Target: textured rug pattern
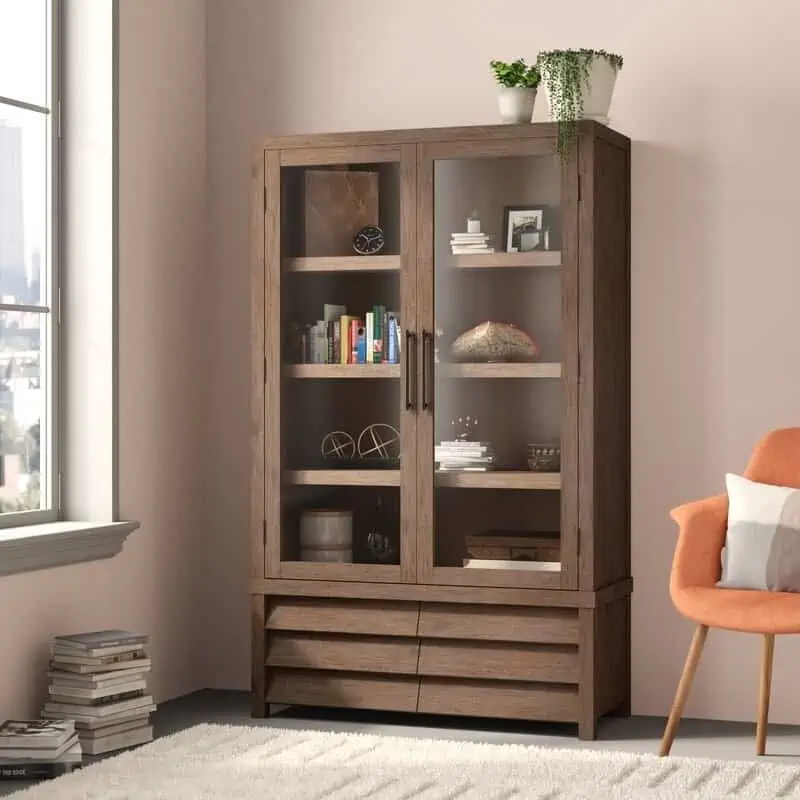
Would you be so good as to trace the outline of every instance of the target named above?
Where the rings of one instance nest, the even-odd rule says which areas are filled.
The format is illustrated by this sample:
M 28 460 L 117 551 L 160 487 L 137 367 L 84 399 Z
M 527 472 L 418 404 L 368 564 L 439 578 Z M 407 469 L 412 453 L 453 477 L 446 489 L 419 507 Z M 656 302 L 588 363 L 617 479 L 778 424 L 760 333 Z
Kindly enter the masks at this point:
M 497 745 L 365 735 L 286 730 L 251 726 L 200 725 L 11 796 L 17 800 L 198 800 L 202 798 L 278 800 L 580 800 L 628 798 L 705 799 L 735 797 L 744 800 L 768 798 L 800 798 L 800 767 L 769 762 L 734 762 L 679 758 L 659 759 L 655 756 L 585 750 L 550 749 L 511 745 Z

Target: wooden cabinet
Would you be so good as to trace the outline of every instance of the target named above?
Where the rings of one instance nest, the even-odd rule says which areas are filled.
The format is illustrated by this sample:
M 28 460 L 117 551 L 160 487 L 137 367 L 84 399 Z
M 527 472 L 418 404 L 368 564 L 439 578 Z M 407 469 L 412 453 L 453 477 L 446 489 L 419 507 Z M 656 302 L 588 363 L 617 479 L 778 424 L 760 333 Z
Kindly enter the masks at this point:
M 630 292 L 630 151 L 628 139 L 604 126 L 584 121 L 568 159 L 557 156 L 555 125 L 543 124 L 294 136 L 260 141 L 254 151 L 252 182 L 252 520 L 253 714 L 264 715 L 274 702 L 578 722 L 580 736 L 593 737 L 598 716 L 628 707 L 630 687 Z M 335 527 L 318 524 L 323 509 L 337 510 Z

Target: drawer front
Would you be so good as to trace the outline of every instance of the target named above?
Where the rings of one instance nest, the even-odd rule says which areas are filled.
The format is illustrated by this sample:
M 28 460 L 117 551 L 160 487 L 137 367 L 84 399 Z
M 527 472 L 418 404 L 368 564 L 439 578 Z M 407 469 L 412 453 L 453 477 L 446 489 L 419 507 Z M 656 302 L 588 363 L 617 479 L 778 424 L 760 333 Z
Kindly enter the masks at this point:
M 425 676 L 449 676 L 463 678 L 480 678 L 492 680 L 519 680 L 561 683 L 578 683 L 580 673 L 577 647 L 569 645 L 546 645 L 478 642 L 464 642 L 441 640 L 423 640 L 420 646 L 419 665 L 419 674 Z
M 480 606 L 476 605 L 457 606 L 453 604 L 421 603 L 419 635 L 424 638 L 436 638 L 524 642 L 550 644 L 577 644 L 579 640 L 579 625 L 577 609 L 555 608 Z
M 383 636 L 416 637 L 420 605 L 416 602 L 403 602 L 317 598 L 272 597 L 269 601 L 266 623 L 267 630 L 322 632 L 335 632 L 353 634 L 373 634 Z
M 422 713 L 464 715 L 469 716 L 563 722 L 574 722 L 578 720 L 579 708 L 577 687 L 554 686 L 494 681 L 457 680 L 423 677 L 420 681 L 418 710 Z
M 416 710 L 418 695 L 418 678 L 372 676 L 344 673 L 300 670 L 277 669 L 268 671 L 266 698 L 268 703 L 296 705 L 319 706 L 412 712 Z
M 267 637 L 266 665 L 272 667 L 290 667 L 311 669 L 385 673 L 417 674 L 418 640 L 386 637 L 353 636 L 330 634 L 276 632 Z

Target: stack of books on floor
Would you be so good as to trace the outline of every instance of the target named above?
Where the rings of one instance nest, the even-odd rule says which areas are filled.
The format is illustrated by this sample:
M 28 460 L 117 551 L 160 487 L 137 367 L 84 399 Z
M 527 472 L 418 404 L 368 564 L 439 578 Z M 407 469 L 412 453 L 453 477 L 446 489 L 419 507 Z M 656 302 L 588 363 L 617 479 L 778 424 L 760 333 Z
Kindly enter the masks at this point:
M 30 780 L 57 777 L 71 771 L 82 763 L 82 750 L 73 721 L 26 720 L 8 720 L 0 724 L 0 779 L 11 779 Z
M 465 255 L 495 253 L 494 247 L 491 244 L 491 236 L 484 233 L 477 233 L 455 232 L 451 234 L 451 246 L 452 254 L 457 255 Z
M 495 454 L 494 447 L 491 442 L 470 441 L 462 440 L 443 441 L 435 447 L 435 460 L 438 464 L 438 469 L 442 471 L 486 471 L 492 468 L 495 461 Z
M 151 661 L 146 652 L 147 636 L 120 630 L 104 630 L 86 633 L 55 637 L 49 671 L 49 699 L 44 705 L 41 716 L 46 719 L 73 720 L 84 754 L 96 755 L 146 743 L 154 739 L 150 715 L 156 708 L 151 695 L 147 693 L 146 674 L 151 670 Z

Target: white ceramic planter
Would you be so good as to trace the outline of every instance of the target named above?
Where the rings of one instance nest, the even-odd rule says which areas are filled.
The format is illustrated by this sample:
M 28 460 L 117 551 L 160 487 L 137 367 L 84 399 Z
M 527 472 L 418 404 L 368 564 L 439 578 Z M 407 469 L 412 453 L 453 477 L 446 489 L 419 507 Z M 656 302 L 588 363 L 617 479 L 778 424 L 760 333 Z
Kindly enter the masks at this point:
M 617 78 L 617 70 L 611 66 L 605 57 L 595 57 L 589 67 L 589 77 L 588 86 L 583 86 L 583 118 L 594 120 L 602 124 L 608 124 L 609 120 L 608 114 Z M 548 90 L 549 77 L 547 67 L 542 67 L 542 84 L 545 89 L 551 120 L 558 120 L 561 116 L 559 107 L 555 106 Z
M 499 86 L 498 91 L 498 105 L 501 117 L 503 123 L 508 124 L 530 123 L 532 119 L 537 90 L 529 88 Z

